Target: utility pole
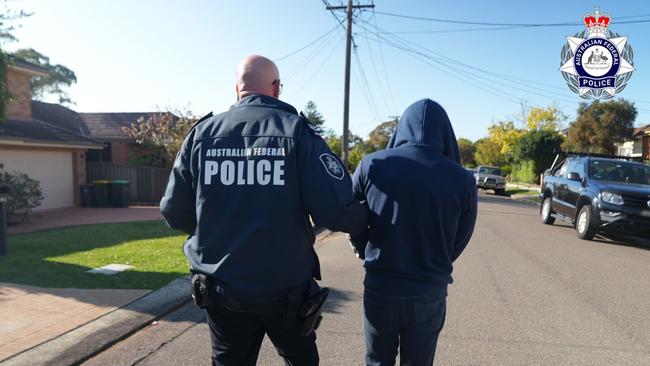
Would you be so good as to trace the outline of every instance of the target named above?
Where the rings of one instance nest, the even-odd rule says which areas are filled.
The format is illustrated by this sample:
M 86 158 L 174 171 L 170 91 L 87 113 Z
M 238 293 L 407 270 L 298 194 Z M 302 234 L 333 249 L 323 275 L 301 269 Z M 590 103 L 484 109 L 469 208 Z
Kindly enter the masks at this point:
M 347 14 L 346 44 L 345 65 L 344 88 L 343 132 L 342 143 L 342 156 L 341 158 L 345 167 L 348 168 L 349 146 L 349 108 L 350 68 L 351 54 L 353 14 L 354 9 L 370 8 L 374 8 L 374 5 L 353 5 L 353 0 L 348 0 L 347 6 L 327 6 L 326 10 L 340 10 L 345 9 Z

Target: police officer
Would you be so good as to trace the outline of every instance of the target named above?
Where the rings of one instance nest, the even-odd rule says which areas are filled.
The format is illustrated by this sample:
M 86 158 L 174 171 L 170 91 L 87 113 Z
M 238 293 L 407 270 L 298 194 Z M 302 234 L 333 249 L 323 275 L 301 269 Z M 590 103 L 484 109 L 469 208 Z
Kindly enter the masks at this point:
M 199 286 L 207 287 L 208 301 L 206 309 L 212 342 L 212 365 L 255 365 L 264 335 L 268 336 L 287 365 L 317 365 L 319 361 L 314 330 L 305 336 L 298 331 L 295 321 L 289 321 L 288 313 L 292 313 L 289 299 L 307 292 L 321 274 L 313 244 L 315 239 L 309 215 L 318 226 L 354 234 L 363 232 L 367 227 L 367 210 L 354 199 L 349 176 L 339 160 L 310 126 L 309 122 L 290 105 L 277 99 L 281 90 L 278 68 L 271 60 L 258 55 L 250 55 L 238 65 L 236 90 L 239 100 L 226 112 L 199 120 L 187 136 L 176 158 L 166 192 L 161 202 L 161 211 L 170 227 L 184 231 L 190 235 L 183 248 L 194 274 L 204 275 L 207 281 Z

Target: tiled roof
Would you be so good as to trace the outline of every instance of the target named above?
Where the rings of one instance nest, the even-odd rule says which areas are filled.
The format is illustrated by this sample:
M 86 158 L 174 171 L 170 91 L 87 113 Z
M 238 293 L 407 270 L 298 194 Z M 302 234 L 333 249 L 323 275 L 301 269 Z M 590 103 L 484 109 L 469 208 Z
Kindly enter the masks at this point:
M 70 131 L 83 136 L 89 136 L 88 131 L 82 122 L 78 113 L 70 109 L 58 104 L 47 103 L 38 101 L 32 101 L 32 114 L 33 118 L 37 119 Z
M 124 132 L 124 127 L 129 127 L 136 122 L 142 117 L 147 118 L 147 117 L 160 114 L 155 112 L 137 112 L 133 113 L 79 113 L 82 123 L 88 132 L 88 136 L 102 140 L 134 140 Z
M 58 104 L 46 103 L 38 101 L 32 101 L 32 114 L 34 118 L 65 129 L 80 135 L 102 141 L 111 141 L 115 140 L 124 141 L 135 141 L 125 133 L 123 129 L 130 126 L 141 118 L 160 114 L 157 112 L 112 113 L 79 113 L 63 106 Z
M 91 147 L 101 147 L 101 144 L 88 138 L 59 127 L 36 119 L 25 121 L 7 120 L 0 123 L 0 140 L 8 140 L 19 141 L 29 143 L 45 143 L 67 145 L 79 145 Z

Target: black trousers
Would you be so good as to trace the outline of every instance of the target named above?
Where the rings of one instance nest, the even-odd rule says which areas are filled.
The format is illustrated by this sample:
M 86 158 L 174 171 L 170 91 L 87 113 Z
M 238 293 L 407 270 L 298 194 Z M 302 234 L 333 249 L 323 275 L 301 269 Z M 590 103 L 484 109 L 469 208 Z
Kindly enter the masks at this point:
M 296 329 L 286 327 L 283 323 L 283 314 L 256 314 L 232 311 L 222 306 L 217 305 L 206 308 L 212 343 L 212 365 L 227 366 L 252 366 L 256 364 L 260 348 L 265 334 L 270 338 L 278 353 L 284 360 L 286 366 L 310 366 L 319 364 L 319 358 L 317 349 L 315 331 L 305 337 L 301 336 Z

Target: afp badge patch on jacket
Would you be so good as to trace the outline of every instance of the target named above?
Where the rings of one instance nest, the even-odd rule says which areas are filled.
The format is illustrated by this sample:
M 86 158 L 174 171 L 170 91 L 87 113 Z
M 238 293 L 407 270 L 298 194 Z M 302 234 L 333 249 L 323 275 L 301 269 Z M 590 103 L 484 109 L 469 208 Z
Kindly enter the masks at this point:
M 320 159 L 327 173 L 331 176 L 341 181 L 344 177 L 344 170 L 342 166 L 339 161 L 335 157 L 327 153 L 323 153 L 325 154 L 320 155 Z

